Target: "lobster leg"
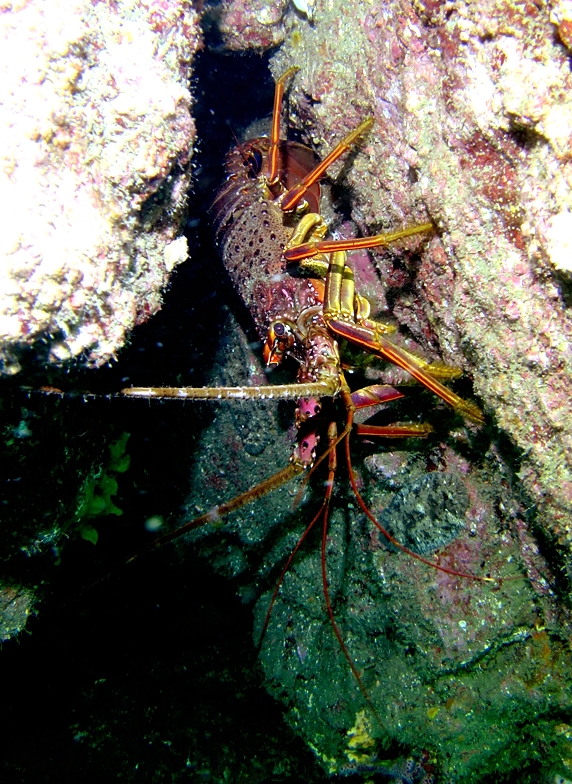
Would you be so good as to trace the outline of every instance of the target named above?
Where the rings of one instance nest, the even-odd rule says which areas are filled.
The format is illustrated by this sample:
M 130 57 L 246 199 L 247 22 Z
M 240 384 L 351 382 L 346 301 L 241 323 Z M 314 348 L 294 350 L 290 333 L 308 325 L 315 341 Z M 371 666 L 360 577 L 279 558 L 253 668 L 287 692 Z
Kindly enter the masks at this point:
M 284 252 L 284 256 L 287 261 L 292 262 L 313 257 L 319 254 L 342 251 L 366 249 L 389 245 L 394 242 L 414 235 L 430 231 L 435 228 L 432 223 L 426 223 L 412 226 L 387 234 L 381 234 L 364 237 L 335 240 L 329 240 L 311 239 L 305 243 L 287 247 Z
M 367 351 L 382 358 L 390 361 L 407 372 L 421 384 L 438 396 L 467 418 L 478 424 L 484 423 L 484 416 L 480 409 L 473 403 L 462 398 L 445 386 L 426 371 L 420 368 L 412 359 L 410 354 L 404 351 L 381 335 L 376 335 L 374 331 L 359 325 L 333 319 L 328 321 L 329 328 L 337 335 L 344 338 Z
M 377 520 L 363 499 L 358 488 L 352 465 L 350 449 L 350 434 L 354 428 L 354 415 L 357 407 L 354 398 L 355 393 L 350 392 L 344 379 L 342 377 L 341 390 L 341 396 L 345 404 L 347 413 L 346 426 L 341 436 L 334 443 L 335 448 L 341 441 L 345 441 L 345 454 L 349 480 L 356 500 L 361 509 L 381 533 L 397 548 L 411 557 L 441 572 L 451 575 L 482 582 L 496 582 L 495 578 L 477 575 L 442 566 L 414 552 L 397 541 Z M 319 462 L 324 459 L 324 455 L 314 464 L 312 471 L 316 468 Z
M 276 82 L 274 100 L 270 141 L 271 141 L 268 157 L 266 180 L 268 187 L 273 191 L 274 187 L 279 185 L 280 179 L 279 147 L 280 137 L 280 117 L 285 83 L 291 75 L 300 70 L 296 65 L 286 71 Z
M 237 496 L 226 503 L 212 509 L 208 512 L 184 524 L 172 531 L 156 539 L 150 544 L 129 558 L 124 564 L 131 563 L 149 552 L 159 548 L 189 532 L 205 525 L 222 525 L 224 520 L 230 513 L 242 508 L 284 485 L 304 471 L 304 466 L 293 460 L 286 467 L 247 491 Z
M 323 177 L 330 165 L 341 157 L 345 152 L 351 148 L 359 137 L 364 135 L 370 129 L 374 122 L 373 118 L 367 118 L 355 129 L 346 135 L 330 153 L 310 172 L 306 175 L 298 185 L 290 189 L 284 196 L 281 201 L 281 209 L 285 212 L 290 212 L 295 210 L 309 188 Z
M 412 423 L 404 425 L 395 425 L 381 426 L 355 423 L 352 428 L 357 435 L 395 438 L 418 437 L 427 437 L 433 430 L 432 426 L 427 423 Z M 355 411 L 379 405 L 381 403 L 387 403 L 405 397 L 402 393 L 388 385 L 373 385 L 353 392 L 349 395 Z
M 364 319 L 363 323 L 355 323 L 355 289 L 352 270 L 346 265 L 346 253 L 341 251 L 332 252 L 326 284 L 326 290 L 324 300 L 324 319 L 332 332 L 369 352 L 393 363 L 410 374 L 413 378 L 469 419 L 479 424 L 484 422 L 483 414 L 477 406 L 470 401 L 466 401 L 445 386 L 430 373 L 424 363 L 391 342 L 375 328 L 375 323 Z

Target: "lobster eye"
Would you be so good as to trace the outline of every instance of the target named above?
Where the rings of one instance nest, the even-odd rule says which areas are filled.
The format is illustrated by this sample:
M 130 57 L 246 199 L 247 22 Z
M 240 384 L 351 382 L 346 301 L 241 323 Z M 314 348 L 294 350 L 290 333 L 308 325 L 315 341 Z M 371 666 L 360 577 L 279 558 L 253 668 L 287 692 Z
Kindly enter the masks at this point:
M 249 176 L 254 178 L 258 176 L 262 168 L 262 163 L 263 161 L 262 154 L 259 150 L 255 149 L 250 149 L 246 156 L 246 163 L 250 169 Z

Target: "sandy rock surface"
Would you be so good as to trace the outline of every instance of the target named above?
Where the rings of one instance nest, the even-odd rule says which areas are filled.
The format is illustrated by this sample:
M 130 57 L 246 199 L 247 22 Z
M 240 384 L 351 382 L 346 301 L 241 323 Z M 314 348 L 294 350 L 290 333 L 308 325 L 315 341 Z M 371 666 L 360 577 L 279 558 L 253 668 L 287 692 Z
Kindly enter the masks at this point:
M 82 365 L 100 366 L 114 356 L 135 324 L 144 321 L 161 307 L 161 293 L 173 268 L 187 258 L 186 240 L 180 236 L 194 137 L 188 82 L 192 60 L 199 42 L 198 17 L 188 0 L 167 4 L 153 0 L 108 4 L 77 0 L 71 3 L 24 1 L 0 3 L 1 166 L 0 181 L 2 275 L 0 279 L 0 370 L 6 375 L 17 373 L 23 362 L 60 364 L 75 359 Z

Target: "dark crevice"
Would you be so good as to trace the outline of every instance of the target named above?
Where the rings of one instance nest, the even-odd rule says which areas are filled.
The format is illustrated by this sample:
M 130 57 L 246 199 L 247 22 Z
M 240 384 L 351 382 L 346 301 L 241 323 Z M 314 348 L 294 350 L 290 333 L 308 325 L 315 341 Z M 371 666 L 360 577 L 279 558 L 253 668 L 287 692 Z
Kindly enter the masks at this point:
M 25 442 L 15 442 L 14 471 L 21 477 L 3 508 L 0 535 L 7 545 L 13 529 L 29 518 L 52 513 L 63 488 L 74 492 L 92 463 L 105 464 L 107 442 L 128 431 L 129 470 L 116 476 L 119 490 L 112 500 L 124 514 L 88 519 L 100 537 L 96 546 L 82 539 L 72 520 L 61 548 L 47 548 L 39 560 L 20 557 L 7 567 L 11 584 L 43 584 L 44 601 L 19 638 L 4 644 L 0 657 L 3 670 L 1 779 L 5 782 L 46 781 L 231 781 L 246 783 L 327 781 L 310 753 L 284 725 L 278 703 L 267 695 L 261 683 L 252 636 L 252 611 L 236 599 L 234 585 L 213 575 L 207 560 L 189 555 L 183 564 L 176 548 L 168 547 L 119 570 L 89 590 L 83 589 L 151 539 L 143 523 L 155 514 L 175 521 L 184 501 L 201 429 L 213 419 L 211 405 L 83 398 L 81 391 L 112 393 L 128 385 L 205 385 L 212 368 L 229 306 L 248 330 L 252 323 L 233 293 L 213 246 L 208 208 L 223 174 L 224 154 L 248 125 L 271 111 L 273 87 L 266 57 L 221 54 L 213 40 L 196 60 L 193 80 L 198 138 L 186 231 L 191 259 L 174 272 L 161 312 L 137 329 L 115 365 L 96 371 L 29 371 L 6 385 L 0 425 L 13 430 L 24 415 L 40 455 L 33 464 L 26 463 Z M 76 396 L 62 399 L 20 391 L 21 384 L 79 390 Z M 89 452 L 92 432 L 98 435 L 97 451 Z

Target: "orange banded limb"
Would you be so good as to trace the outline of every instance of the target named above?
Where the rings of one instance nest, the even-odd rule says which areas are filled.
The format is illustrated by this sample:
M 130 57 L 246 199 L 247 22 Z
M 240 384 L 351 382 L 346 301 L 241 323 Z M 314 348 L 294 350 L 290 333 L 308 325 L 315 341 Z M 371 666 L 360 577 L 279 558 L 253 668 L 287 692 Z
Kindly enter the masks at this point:
M 340 143 L 310 172 L 305 176 L 299 184 L 287 192 L 281 202 L 281 209 L 285 212 L 289 212 L 294 210 L 309 188 L 322 178 L 329 166 L 333 163 L 352 147 L 358 138 L 363 135 L 370 129 L 374 122 L 373 118 L 368 118 L 359 125 L 359 126 L 344 137 Z
M 125 563 L 131 563 L 146 554 L 176 539 L 193 530 L 206 525 L 220 526 L 229 514 L 263 497 L 269 493 L 281 487 L 293 479 L 305 470 L 303 466 L 295 461 L 292 461 L 283 469 L 250 489 L 227 502 L 188 522 L 168 533 L 156 539 L 150 544 L 129 558 Z
M 355 391 L 350 394 L 351 403 L 354 410 L 358 410 L 379 405 L 379 404 L 388 403 L 400 399 L 404 397 L 403 393 L 388 385 L 372 385 Z
M 322 515 L 327 514 L 327 511 L 333 491 L 335 473 L 337 469 L 337 457 L 335 447 L 337 434 L 335 424 L 331 423 L 328 430 L 329 447 L 324 456 L 328 457 L 328 478 L 326 482 L 326 492 L 321 505 L 316 514 L 303 532 L 296 545 L 290 554 L 283 568 L 277 581 L 270 601 L 258 644 L 260 647 L 265 636 L 272 611 L 285 576 L 296 555 L 304 541 L 316 523 Z
M 337 335 L 362 348 L 366 351 L 389 361 L 406 371 L 421 384 L 442 399 L 467 418 L 479 424 L 484 423 L 484 417 L 481 411 L 474 403 L 465 400 L 449 389 L 416 364 L 411 355 L 398 347 L 382 336 L 362 326 L 334 320 L 328 320 L 328 327 Z
M 335 423 L 331 422 L 328 429 L 328 436 L 329 446 L 323 458 L 327 455 L 328 463 L 328 476 L 325 483 L 326 491 L 321 505 L 314 517 L 305 529 L 287 560 L 276 583 L 267 611 L 258 643 L 259 650 L 262 645 L 268 628 L 273 609 L 285 576 L 301 546 L 316 523 L 321 519 L 322 523 L 321 552 L 321 566 L 323 593 L 329 619 L 341 651 L 347 661 L 362 694 L 375 715 L 381 723 L 375 707 L 344 641 L 342 633 L 335 618 L 329 591 L 326 562 L 326 551 L 328 540 L 328 525 L 330 501 L 332 497 L 337 466 L 336 447 L 340 440 Z M 341 438 L 348 436 L 345 431 Z
M 125 566 L 175 540 L 191 531 L 206 525 L 220 526 L 229 514 L 263 497 L 269 493 L 281 487 L 299 475 L 305 470 L 304 466 L 292 460 L 286 467 L 250 489 L 227 502 L 212 509 L 208 512 L 191 520 L 168 533 L 156 539 L 133 555 L 110 570 L 103 576 L 86 587 L 86 589 L 91 589 Z
M 321 254 L 337 251 L 344 251 L 366 249 L 384 246 L 405 238 L 433 230 L 435 226 L 431 223 L 425 223 L 402 229 L 398 231 L 386 234 L 381 234 L 365 237 L 335 240 L 310 241 L 288 249 L 284 251 L 284 257 L 290 263 Z
M 396 425 L 380 426 L 364 424 L 354 424 L 354 432 L 359 436 L 367 437 L 403 438 L 414 437 L 421 438 L 426 437 L 433 432 L 433 427 L 427 423 L 413 423 L 405 425 Z
M 493 578 L 486 576 L 477 575 L 443 566 L 426 558 L 404 546 L 390 534 L 390 532 L 381 525 L 372 513 L 360 494 L 352 467 L 349 442 L 346 438 L 345 445 L 346 459 L 350 483 L 357 502 L 361 509 L 375 526 L 383 535 L 387 540 L 400 550 L 416 560 L 427 565 L 436 570 L 446 574 L 476 581 L 489 583 L 502 582 L 503 578 Z
M 426 423 L 409 423 L 405 425 L 395 425 L 381 426 L 355 423 L 353 427 L 354 432 L 360 436 L 397 438 L 416 437 L 427 437 L 433 430 L 432 426 Z M 390 402 L 404 397 L 403 393 L 388 385 L 373 385 L 358 390 L 350 394 L 351 402 L 356 411 L 381 404 Z
M 280 175 L 279 160 L 280 122 L 281 110 L 284 92 L 285 82 L 295 73 L 299 70 L 299 67 L 295 66 L 286 71 L 276 82 L 274 100 L 270 141 L 270 147 L 268 155 L 268 165 L 266 177 L 267 184 L 271 188 L 279 182 Z
M 439 361 L 429 362 L 416 354 L 400 347 L 400 351 L 410 357 L 411 362 L 434 378 L 444 380 L 453 380 L 458 378 L 463 375 L 462 369 Z M 372 331 L 377 339 L 380 335 L 384 335 L 396 330 L 395 326 L 389 325 L 366 318 L 361 318 L 360 314 L 356 313 L 355 322 L 361 326 Z M 335 320 L 337 317 L 334 315 L 331 317 Z

